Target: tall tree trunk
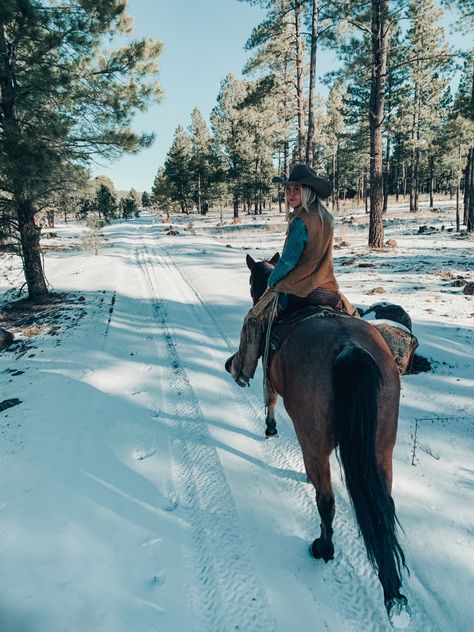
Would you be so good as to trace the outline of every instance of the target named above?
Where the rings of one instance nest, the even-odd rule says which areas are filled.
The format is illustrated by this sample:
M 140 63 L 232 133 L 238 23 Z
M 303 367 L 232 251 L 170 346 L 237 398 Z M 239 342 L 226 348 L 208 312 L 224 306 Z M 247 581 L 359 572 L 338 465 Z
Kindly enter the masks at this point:
M 314 159 L 314 146 L 315 126 L 314 122 L 315 114 L 314 110 L 316 81 L 317 77 L 316 72 L 317 48 L 318 38 L 318 0 L 312 0 L 311 38 L 310 65 L 309 87 L 308 104 L 308 124 L 306 148 L 306 163 L 313 167 Z
M 21 180 L 15 182 L 13 196 L 18 223 L 24 274 L 30 298 L 36 300 L 47 295 L 48 291 L 42 264 L 40 245 L 41 230 L 35 223 L 35 207 L 31 195 L 25 192 Z M 17 84 L 15 76 L 15 49 L 14 44 L 7 41 L 5 37 L 5 25 L 0 23 L 0 106 L 2 117 L 3 134 L 6 141 L 4 145 L 7 155 L 7 160 L 13 163 L 19 159 L 15 153 L 21 145 L 21 132 L 16 111 L 15 103 Z
M 413 187 L 414 197 L 414 206 L 413 210 L 417 212 L 419 209 L 419 175 L 420 167 L 419 169 L 420 159 L 420 153 L 418 147 L 415 151 L 414 177 L 414 183 Z
M 233 215 L 234 219 L 238 218 L 239 216 L 239 203 L 238 199 L 234 197 L 233 204 Z
M 460 233 L 460 188 L 461 174 L 459 169 L 458 172 L 456 182 L 456 232 Z
M 388 208 L 389 183 L 390 179 L 390 169 L 391 147 L 391 140 L 390 125 L 392 105 L 392 81 L 389 73 L 388 84 L 387 112 L 386 129 L 386 144 L 385 155 L 384 174 L 383 181 L 384 185 L 383 208 L 383 213 L 386 213 Z
M 414 101 L 412 122 L 411 137 L 412 146 L 410 154 L 411 155 L 410 170 L 410 211 L 414 212 L 418 210 L 417 205 L 417 148 L 416 141 L 419 136 L 419 91 L 417 83 L 415 86 L 415 91 L 413 101 Z
M 305 156 L 305 125 L 303 76 L 304 74 L 304 63 L 303 42 L 301 28 L 302 6 L 302 0 L 295 0 L 294 5 L 295 50 L 296 56 L 296 85 L 298 132 L 298 160 L 303 163 Z
M 414 176 L 415 168 L 415 161 L 414 152 L 412 149 L 411 155 L 411 159 L 409 167 L 409 208 L 412 213 L 415 209 L 414 204 L 414 192 L 415 174 Z
M 289 154 L 290 150 L 289 145 L 289 141 L 285 141 L 284 146 L 284 170 L 285 180 L 287 180 L 289 176 Z M 289 206 L 286 200 L 286 195 L 284 195 L 285 211 L 286 216 L 288 217 L 289 207 Z
M 468 156 L 468 166 L 467 170 L 468 176 L 466 179 L 465 190 L 466 199 L 465 222 L 468 232 L 474 232 L 474 147 L 470 149 Z
M 281 175 L 282 171 L 282 147 L 283 146 L 279 145 L 278 152 L 278 174 Z M 279 213 L 282 213 L 283 210 L 282 205 L 282 198 L 280 188 L 279 186 L 277 190 L 278 192 L 278 201 Z
M 41 255 L 40 242 L 41 229 L 35 224 L 35 210 L 29 200 L 15 195 L 15 199 L 18 215 L 18 224 L 20 236 L 21 252 L 22 256 L 24 273 L 30 298 L 36 300 L 43 298 L 48 294 L 47 284 L 44 275 Z
M 390 167 L 390 137 L 389 132 L 387 134 L 386 147 L 384 176 L 383 199 L 383 213 L 386 213 L 388 208 L 389 183 Z
M 395 185 L 395 197 L 397 203 L 399 200 L 399 163 L 398 158 L 395 167 L 394 181 Z
M 466 223 L 468 232 L 474 232 L 474 147 L 471 147 L 468 156 L 468 163 L 469 167 L 468 169 L 469 177 L 466 182 L 465 186 L 467 199 L 467 219 Z M 470 116 L 471 120 L 474 120 L 474 63 L 473 66 L 473 73 L 471 89 Z
M 433 208 L 434 204 L 434 160 L 433 156 L 430 156 L 429 161 L 429 192 L 430 204 L 430 208 Z
M 201 205 L 201 175 L 199 172 L 197 182 L 197 210 L 200 215 L 202 210 Z
M 333 146 L 332 165 L 332 181 L 331 202 L 331 206 L 333 212 L 335 210 L 336 200 L 336 166 L 337 146 L 335 145 Z
M 364 174 L 363 183 L 363 191 L 364 201 L 365 213 L 368 214 L 369 212 L 369 202 L 368 187 L 367 183 L 368 179 L 366 174 Z
M 373 247 L 382 247 L 384 242 L 384 234 L 382 214 L 383 210 L 383 155 L 382 128 L 384 113 L 384 100 L 389 32 L 387 13 L 387 0 L 372 0 L 372 70 L 369 119 L 370 133 L 370 217 L 368 246 Z

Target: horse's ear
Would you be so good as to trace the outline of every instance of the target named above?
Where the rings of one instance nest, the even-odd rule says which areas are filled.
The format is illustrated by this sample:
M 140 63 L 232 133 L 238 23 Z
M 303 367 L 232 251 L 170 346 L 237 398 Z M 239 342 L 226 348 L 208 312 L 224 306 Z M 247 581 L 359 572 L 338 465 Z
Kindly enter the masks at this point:
M 248 253 L 246 257 L 246 261 L 248 268 L 251 270 L 249 271 L 253 271 L 254 266 L 256 265 L 256 262 Z
M 273 256 L 269 261 L 270 264 L 275 265 L 277 265 L 276 264 L 280 258 L 280 256 L 279 252 L 276 252 Z

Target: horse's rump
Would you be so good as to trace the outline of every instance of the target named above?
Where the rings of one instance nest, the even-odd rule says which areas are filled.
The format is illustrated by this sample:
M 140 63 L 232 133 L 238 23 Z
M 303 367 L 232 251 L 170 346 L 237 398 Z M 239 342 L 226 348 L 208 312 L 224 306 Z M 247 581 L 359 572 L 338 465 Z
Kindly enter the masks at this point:
M 399 376 L 396 364 L 385 341 L 377 330 L 366 321 L 336 312 L 313 318 L 310 310 L 304 310 L 306 316 L 292 326 L 291 330 L 279 343 L 279 351 L 274 354 L 270 369 L 270 377 L 277 391 L 284 397 L 285 390 L 294 382 L 305 388 L 317 388 L 320 397 L 332 395 L 332 368 L 337 358 L 347 344 L 356 344 L 371 354 L 380 370 L 382 378 L 382 390 L 389 388 L 399 389 Z

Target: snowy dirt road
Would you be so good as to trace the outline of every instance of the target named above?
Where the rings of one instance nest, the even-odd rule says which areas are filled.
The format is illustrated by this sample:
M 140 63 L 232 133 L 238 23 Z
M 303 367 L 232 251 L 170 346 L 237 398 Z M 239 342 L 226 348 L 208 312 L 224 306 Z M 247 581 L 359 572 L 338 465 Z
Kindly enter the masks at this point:
M 56 289 L 83 293 L 87 315 L 73 328 L 64 328 L 61 344 L 54 349 L 47 339 L 38 342 L 34 355 L 1 356 L 0 372 L 13 367 L 24 370 L 24 381 L 10 381 L 9 394 L 21 393 L 22 404 L 9 412 L 9 424 L 18 424 L 17 443 L 3 450 L 0 466 L 9 474 L 2 508 L 0 554 L 3 564 L 0 629 L 10 632 L 102 631 L 231 632 L 388 631 L 380 584 L 368 563 L 335 459 L 333 470 L 337 506 L 335 524 L 336 559 L 327 565 L 310 558 L 308 546 L 320 530 L 313 489 L 307 482 L 296 437 L 282 406 L 278 407 L 279 438 L 266 441 L 260 372 L 249 389 L 239 389 L 222 369 L 225 359 L 236 348 L 241 321 L 249 305 L 247 276 L 241 250 L 230 249 L 212 239 L 182 234 L 173 240 L 163 234 L 162 225 L 147 217 L 107 229 L 111 246 L 98 257 L 72 255 L 52 257 L 47 269 Z M 452 629 L 447 605 L 432 592 L 419 555 L 411 562 L 410 532 L 401 538 L 413 573 L 404 588 L 414 610 L 411 629 L 422 632 Z M 404 453 L 394 465 L 404 488 L 409 470 Z M 467 621 L 468 607 L 455 621 Z

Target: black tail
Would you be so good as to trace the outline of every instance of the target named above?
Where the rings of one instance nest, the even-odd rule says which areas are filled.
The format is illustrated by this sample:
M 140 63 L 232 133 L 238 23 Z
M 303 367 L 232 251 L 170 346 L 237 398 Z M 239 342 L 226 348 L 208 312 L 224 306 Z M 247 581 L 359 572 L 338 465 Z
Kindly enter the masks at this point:
M 375 445 L 377 420 L 377 403 L 381 380 L 381 373 L 372 355 L 357 345 L 349 344 L 338 355 L 333 370 L 336 440 L 345 475 L 346 484 L 355 512 L 358 524 L 365 543 L 369 560 L 377 572 L 384 589 L 385 597 L 393 597 L 399 594 L 402 566 L 406 566 L 404 554 L 397 539 L 395 506 L 377 464 Z

